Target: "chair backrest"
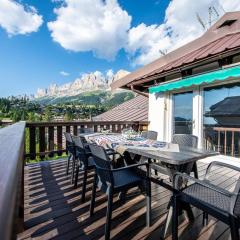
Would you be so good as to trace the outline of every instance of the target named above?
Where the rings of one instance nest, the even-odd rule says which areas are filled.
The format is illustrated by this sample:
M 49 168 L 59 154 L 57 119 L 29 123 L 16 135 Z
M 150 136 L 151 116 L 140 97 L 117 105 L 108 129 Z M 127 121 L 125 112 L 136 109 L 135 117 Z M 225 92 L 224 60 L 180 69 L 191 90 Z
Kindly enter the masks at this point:
M 143 135 L 141 136 L 147 139 L 156 140 L 157 140 L 158 134 L 156 131 L 143 131 L 141 135 Z
M 235 195 L 232 198 L 231 207 L 234 215 L 240 217 L 240 177 L 239 177 L 236 185 L 234 191 Z
M 197 148 L 198 144 L 198 137 L 190 134 L 174 134 L 173 136 L 172 143 L 178 144 L 180 146 L 184 146 L 188 147 Z
M 64 132 L 64 136 L 65 136 L 67 144 L 68 143 L 73 143 L 72 137 L 70 133 L 66 132 Z
M 77 156 L 80 162 L 82 162 L 82 164 L 86 167 L 88 167 L 88 159 L 89 155 L 87 155 L 85 146 L 83 142 L 81 137 L 79 136 L 72 136 L 72 137 L 74 144 L 76 152 L 76 156 Z
M 85 148 L 81 138 L 80 136 L 72 136 L 72 140 L 73 140 L 75 146 L 79 148 L 84 149 Z
M 111 169 L 112 169 L 111 161 L 106 153 L 105 149 L 101 146 L 93 144 L 89 144 L 89 147 L 93 157 L 96 167 L 96 171 L 99 178 L 102 184 L 108 185 L 109 184 L 113 184 L 113 177 Z

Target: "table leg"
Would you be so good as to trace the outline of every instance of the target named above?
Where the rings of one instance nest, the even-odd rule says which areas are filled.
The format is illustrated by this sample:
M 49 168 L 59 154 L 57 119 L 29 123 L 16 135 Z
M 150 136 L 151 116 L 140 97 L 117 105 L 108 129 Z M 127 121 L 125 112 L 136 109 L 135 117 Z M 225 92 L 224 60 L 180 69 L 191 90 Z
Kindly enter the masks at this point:
M 173 205 L 172 207 L 173 202 L 173 198 L 171 197 L 168 208 L 169 208 L 168 212 L 167 213 L 166 220 L 165 220 L 162 232 L 162 238 L 164 238 L 168 236 L 169 235 L 171 235 L 173 214 Z M 194 218 L 194 216 L 191 208 L 190 205 L 187 204 L 183 206 L 179 206 L 179 213 L 178 220 L 179 224 L 180 224 L 187 219 L 186 218 L 183 210 L 185 210 L 187 214 L 189 220 L 192 221 Z

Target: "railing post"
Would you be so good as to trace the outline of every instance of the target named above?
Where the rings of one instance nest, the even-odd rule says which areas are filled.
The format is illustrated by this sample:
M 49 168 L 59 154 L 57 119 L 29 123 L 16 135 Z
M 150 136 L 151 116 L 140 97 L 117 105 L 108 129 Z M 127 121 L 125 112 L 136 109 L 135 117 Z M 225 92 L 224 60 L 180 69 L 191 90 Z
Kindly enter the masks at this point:
M 116 131 L 116 125 L 114 124 L 112 124 L 112 132 L 115 133 Z
M 224 153 L 226 156 L 227 150 L 227 132 L 225 129 L 225 133 L 223 134 L 225 134 L 224 145 Z
M 45 141 L 45 128 L 46 127 L 42 126 L 40 127 L 39 128 L 39 144 L 40 158 L 43 159 L 44 159 L 45 155 L 44 153 L 45 153 L 46 144 Z
M 53 126 L 49 126 L 48 131 L 48 143 L 49 157 L 53 157 L 54 155 L 54 128 Z
M 35 126 L 30 126 L 29 129 L 29 143 L 30 159 L 32 160 L 36 159 L 36 130 Z
M 77 132 L 78 128 L 77 125 L 74 125 L 73 129 L 73 133 L 76 137 L 78 133 L 78 130 Z
M 59 157 L 60 156 L 62 155 L 62 138 L 63 140 L 62 126 L 57 126 L 57 151 L 58 149 L 57 153 Z
M 232 142 L 231 155 L 234 156 L 234 152 L 235 148 L 234 143 L 235 132 L 233 130 L 232 133 Z

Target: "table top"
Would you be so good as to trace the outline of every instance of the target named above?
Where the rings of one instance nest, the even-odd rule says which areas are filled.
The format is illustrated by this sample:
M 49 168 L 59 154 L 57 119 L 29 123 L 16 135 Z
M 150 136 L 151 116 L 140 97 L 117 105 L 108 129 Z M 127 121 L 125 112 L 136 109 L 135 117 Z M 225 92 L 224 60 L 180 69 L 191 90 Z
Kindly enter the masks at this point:
M 118 152 L 122 154 L 125 152 L 127 152 L 138 155 L 148 158 L 158 160 L 163 163 L 175 165 L 180 165 L 196 161 L 203 158 L 220 154 L 217 152 L 200 149 L 196 149 L 188 147 L 183 147 L 176 144 L 169 143 L 152 140 L 148 139 L 140 138 L 132 139 L 128 139 L 120 134 L 98 134 L 85 134 L 84 136 L 88 142 L 94 142 L 102 146 L 106 147 L 110 147 L 114 149 Z

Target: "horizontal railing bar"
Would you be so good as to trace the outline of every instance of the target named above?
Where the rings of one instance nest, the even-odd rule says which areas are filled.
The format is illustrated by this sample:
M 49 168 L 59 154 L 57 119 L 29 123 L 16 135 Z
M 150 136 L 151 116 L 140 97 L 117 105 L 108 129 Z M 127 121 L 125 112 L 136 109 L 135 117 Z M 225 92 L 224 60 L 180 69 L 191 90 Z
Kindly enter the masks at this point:
M 25 122 L 20 122 L 1 129 L 0 130 L 0 193 L 0 239 L 9 239 L 16 238 L 17 229 L 20 230 L 18 226 L 23 225 L 23 164 L 24 148 L 24 144 Z
M 232 128 L 224 127 L 214 127 L 213 130 L 218 131 L 226 131 L 230 132 L 228 131 L 233 132 L 240 132 L 240 128 L 234 128 L 230 127 Z
M 47 127 L 52 126 L 71 126 L 88 125 L 105 125 L 122 124 L 141 124 L 145 125 L 150 123 L 147 121 L 79 121 L 63 122 L 55 121 L 57 122 L 52 121 L 54 122 L 28 122 L 26 123 L 26 127 L 30 127 L 33 126 L 38 127 L 43 126 Z

